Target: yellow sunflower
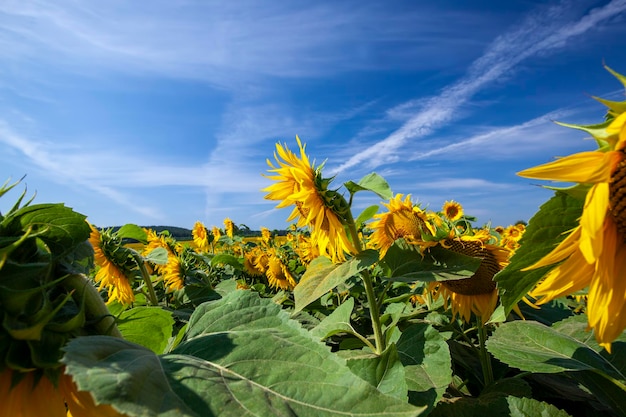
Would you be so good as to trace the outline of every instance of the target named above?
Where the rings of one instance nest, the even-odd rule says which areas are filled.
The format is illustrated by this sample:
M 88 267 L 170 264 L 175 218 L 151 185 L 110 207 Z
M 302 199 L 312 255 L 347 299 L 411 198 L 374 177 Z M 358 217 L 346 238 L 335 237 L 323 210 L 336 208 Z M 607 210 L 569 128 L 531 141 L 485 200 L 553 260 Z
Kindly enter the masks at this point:
M 103 238 L 97 228 L 90 224 L 91 232 L 89 240 L 94 250 L 94 261 L 99 267 L 95 277 L 95 281 L 100 284 L 98 289 L 106 288 L 108 292 L 108 304 L 117 300 L 124 305 L 132 304 L 135 300 L 135 296 L 128 279 L 121 269 L 112 262 L 106 255 L 103 249 Z
M 320 168 L 315 169 L 311 164 L 300 139 L 296 136 L 300 152 L 300 157 L 291 152 L 286 145 L 276 144 L 276 151 L 274 156 L 278 164 L 277 168 L 268 158 L 267 162 L 270 167 L 268 171 L 277 174 L 266 177 L 277 182 L 261 191 L 267 192 L 266 199 L 282 201 L 275 208 L 294 207 L 287 221 L 297 220 L 297 227 L 309 226 L 311 230 L 311 239 L 318 247 L 320 253 L 328 256 L 335 262 L 346 261 L 345 253 L 356 254 L 356 249 L 348 237 L 341 219 L 334 204 L 345 200 L 334 191 L 326 189 L 330 180 L 322 179 Z
M 199 252 L 207 252 L 209 249 L 209 237 L 208 232 L 206 228 L 202 222 L 198 221 L 194 225 L 192 232 L 193 241 L 196 247 Z
M 374 215 L 375 220 L 369 226 L 373 231 L 369 241 L 369 247 L 380 250 L 380 259 L 384 257 L 387 251 L 397 239 L 403 238 L 410 244 L 418 244 L 421 246 L 431 246 L 437 244 L 437 242 L 428 242 L 424 241 L 424 236 L 431 236 L 435 235 L 435 229 L 429 220 L 429 215 L 417 206 L 413 205 L 410 194 L 403 199 L 404 194 L 398 194 L 388 202 L 382 204 L 388 208 L 388 212 Z
M 164 283 L 168 291 L 174 291 L 182 289 L 184 286 L 184 280 L 185 274 L 181 266 L 181 261 L 179 257 L 175 255 L 168 257 L 168 261 L 165 267 L 163 278 Z
M 233 221 L 229 218 L 225 218 L 223 222 L 225 227 L 225 231 L 228 237 L 233 238 L 234 232 L 234 225 Z
M 579 223 L 562 242 L 543 258 L 527 269 L 533 269 L 562 262 L 552 269 L 531 293 L 541 304 L 589 287 L 587 312 L 589 328 L 594 330 L 597 341 L 610 352 L 611 344 L 622 332 L 626 326 L 626 222 L 626 158 L 624 148 L 626 144 L 626 112 L 615 117 L 606 128 L 603 136 L 597 139 L 603 146 L 596 151 L 582 152 L 564 157 L 552 162 L 522 171 L 518 175 L 530 178 L 585 184 L 589 186 Z
M 463 208 L 461 204 L 457 202 L 453 201 L 446 201 L 443 206 L 442 211 L 444 217 L 449 220 L 453 222 L 460 219 L 464 214 Z
M 271 233 L 269 229 L 265 227 L 262 227 L 261 230 L 262 237 L 262 241 L 266 244 L 269 244 L 270 241 L 272 236 L 271 237 Z
M 126 415 L 118 412 L 110 406 L 102 404 L 96 405 L 90 393 L 85 391 L 79 391 L 69 375 L 61 374 L 56 385 L 44 374 L 38 371 L 20 372 L 5 368 L 0 374 L 0 416 L 15 417 L 33 417 L 37 416 L 56 417 L 117 417 Z
M 252 276 L 264 276 L 267 266 L 267 262 L 263 262 L 262 259 L 267 257 L 264 252 L 260 247 L 256 246 L 249 251 L 244 254 L 244 271 Z
M 481 264 L 470 278 L 456 280 L 436 281 L 428 284 L 427 290 L 431 292 L 434 299 L 443 297 L 445 308 L 451 307 L 453 316 L 460 316 L 466 323 L 470 323 L 472 312 L 485 323 L 494 312 L 498 298 L 498 292 L 493 277 L 508 264 L 510 251 L 505 248 L 487 242 L 492 240 L 491 234 L 482 230 L 472 236 L 467 235 L 441 242 L 442 246 L 454 252 L 474 257 L 482 258 Z
M 296 283 L 293 277 L 285 264 L 284 264 L 276 253 L 269 253 L 266 274 L 267 279 L 270 286 L 279 289 L 284 289 L 291 290 L 295 287 Z

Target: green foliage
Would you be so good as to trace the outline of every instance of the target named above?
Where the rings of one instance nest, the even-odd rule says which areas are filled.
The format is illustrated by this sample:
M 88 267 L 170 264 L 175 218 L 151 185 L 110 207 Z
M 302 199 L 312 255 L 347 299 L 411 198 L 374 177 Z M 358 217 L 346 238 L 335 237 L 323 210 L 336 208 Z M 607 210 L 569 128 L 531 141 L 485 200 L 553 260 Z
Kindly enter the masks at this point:
M 158 356 L 148 349 L 122 340 L 100 336 L 74 339 L 67 347 L 63 361 L 81 389 L 90 390 L 98 401 L 110 404 L 131 416 L 149 415 L 162 416 L 239 416 L 244 415 L 267 416 L 332 416 L 337 415 L 362 416 L 415 416 L 422 410 L 383 393 L 351 372 L 345 362 L 312 337 L 275 304 L 248 291 L 235 291 L 216 301 L 203 304 L 192 315 L 185 340 L 170 354 Z
M 545 274 L 552 266 L 548 266 L 527 271 L 523 271 L 524 268 L 531 266 L 557 246 L 559 242 L 565 238 L 567 232 L 571 231 L 576 225 L 581 213 L 584 200 L 573 197 L 563 191 L 557 191 L 553 197 L 541 206 L 540 210 L 532 217 L 520 242 L 521 247 L 514 254 L 509 265 L 502 271 L 496 275 L 494 279 L 497 283 L 500 293 L 501 301 L 507 314 L 522 299 Z
M 375 173 L 370 173 L 362 178 L 357 184 L 351 181 L 344 183 L 344 185 L 352 195 L 359 191 L 370 191 L 375 193 L 383 199 L 386 200 L 392 198 L 393 194 L 389 185 L 383 177 Z
M 171 313 L 159 307 L 136 307 L 131 309 L 124 311 L 119 315 L 117 325 L 124 338 L 129 341 L 143 346 L 158 354 L 163 353 L 168 345 L 169 340 L 172 336 L 174 321 Z

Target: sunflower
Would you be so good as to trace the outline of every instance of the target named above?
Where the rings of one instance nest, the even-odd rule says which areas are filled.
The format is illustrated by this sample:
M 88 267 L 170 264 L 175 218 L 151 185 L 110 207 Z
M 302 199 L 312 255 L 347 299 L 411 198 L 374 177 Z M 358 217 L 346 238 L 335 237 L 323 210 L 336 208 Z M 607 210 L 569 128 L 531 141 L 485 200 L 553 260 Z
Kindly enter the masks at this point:
M 117 300 L 124 305 L 132 304 L 135 300 L 135 296 L 130 284 L 129 280 L 119 267 L 114 264 L 107 256 L 103 248 L 106 240 L 106 236 L 101 234 L 94 226 L 90 224 L 91 232 L 89 239 L 94 251 L 94 261 L 99 267 L 95 277 L 95 281 L 100 284 L 99 289 L 106 288 L 108 292 L 108 304 Z
M 369 241 L 369 247 L 380 250 L 380 259 L 384 257 L 387 251 L 397 239 L 403 238 L 410 244 L 418 244 L 421 246 L 431 246 L 437 244 L 436 242 L 429 242 L 425 241 L 424 237 L 436 235 L 435 229 L 429 220 L 429 215 L 417 206 L 413 205 L 410 194 L 403 199 L 403 194 L 398 194 L 388 202 L 382 204 L 388 208 L 388 212 L 374 215 L 375 221 L 370 224 L 370 227 L 373 231 Z
M 321 178 L 321 168 L 314 168 L 305 152 L 305 148 L 298 137 L 296 137 L 300 152 L 300 157 L 291 152 L 286 145 L 276 144 L 275 158 L 278 164 L 277 168 L 268 158 L 269 172 L 277 174 L 266 177 L 277 182 L 261 191 L 268 192 L 265 199 L 282 201 L 275 208 L 294 207 L 287 221 L 297 220 L 297 227 L 309 226 L 311 230 L 311 239 L 318 247 L 320 253 L 328 256 L 335 262 L 346 261 L 345 253 L 356 254 L 356 249 L 347 236 L 341 216 L 347 214 L 342 212 L 350 210 L 344 200 L 336 191 L 326 189 L 331 180 Z
M 577 292 L 589 286 L 587 311 L 589 328 L 594 330 L 597 342 L 610 352 L 611 344 L 622 332 L 626 326 L 626 222 L 626 134 L 626 113 L 617 114 L 610 109 L 606 129 L 594 135 L 601 147 L 597 150 L 582 152 L 564 157 L 552 162 L 522 171 L 518 175 L 529 178 L 578 183 L 589 186 L 579 223 L 560 244 L 544 257 L 526 270 L 558 263 L 530 293 L 537 299 L 537 304 L 544 304 L 556 298 Z
M 441 245 L 451 251 L 469 256 L 481 258 L 481 264 L 471 277 L 457 280 L 436 281 L 428 284 L 427 290 L 431 292 L 434 299 L 442 297 L 444 301 L 444 308 L 451 306 L 453 316 L 460 316 L 465 322 L 469 323 L 473 312 L 484 324 L 494 312 L 498 298 L 498 292 L 493 277 L 508 264 L 508 260 L 510 256 L 510 251 L 500 246 L 490 243 L 494 238 L 484 229 L 472 235 L 466 235 L 442 241 Z
M 197 249 L 201 252 L 207 252 L 209 249 L 209 237 L 208 232 L 206 228 L 202 222 L 196 221 L 192 230 L 192 235 L 194 244 L 195 244 Z
M 267 257 L 264 251 L 260 247 L 256 246 L 249 251 L 244 254 L 244 271 L 250 275 L 256 277 L 264 275 L 267 267 L 267 262 L 263 262 Z
M 296 283 L 288 268 L 286 266 L 275 252 L 270 252 L 268 256 L 266 275 L 270 286 L 279 289 L 286 289 L 291 290 L 295 287 Z
M 442 211 L 444 217 L 449 220 L 453 222 L 463 217 L 464 213 L 463 208 L 460 203 L 453 201 L 446 201 L 443 206 Z
M 184 280 L 185 274 L 179 257 L 175 255 L 171 256 L 168 256 L 168 261 L 165 266 L 163 278 L 164 283 L 168 291 L 174 291 L 182 289 L 184 286 Z
M 56 384 L 49 379 L 47 375 L 39 371 L 20 372 L 5 368 L 0 374 L 0 415 L 15 417 L 32 417 L 36 416 L 59 417 L 107 417 L 126 416 L 106 404 L 96 405 L 90 393 L 86 391 L 79 391 L 77 387 L 70 376 L 65 374 L 60 375 Z
M 225 227 L 225 231 L 227 235 L 229 238 L 233 238 L 234 232 L 234 225 L 233 221 L 229 218 L 225 218 L 223 222 Z
M 261 231 L 262 236 L 262 240 L 265 244 L 269 244 L 270 241 L 272 236 L 270 230 L 267 228 L 262 226 Z

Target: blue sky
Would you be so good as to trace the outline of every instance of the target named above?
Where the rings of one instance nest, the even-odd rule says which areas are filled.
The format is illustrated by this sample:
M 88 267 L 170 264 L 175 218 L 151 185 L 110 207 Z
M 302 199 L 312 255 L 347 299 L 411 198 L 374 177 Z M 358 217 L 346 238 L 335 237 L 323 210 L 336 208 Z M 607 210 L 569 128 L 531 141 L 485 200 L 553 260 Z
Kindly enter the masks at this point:
M 309 156 L 324 165 L 324 176 L 336 175 L 334 187 L 376 171 L 387 179 L 395 193 L 410 194 L 425 207 L 438 210 L 445 200 L 458 200 L 479 223 L 507 225 L 520 219 L 528 220 L 551 194 L 533 181 L 515 176 L 516 171 L 578 151 L 596 148 L 583 132 L 558 126 L 553 122 L 595 123 L 603 119 L 605 109 L 590 96 L 624 100 L 624 87 L 603 68 L 603 64 L 626 74 L 626 1 L 413 1 L 234 1 L 154 0 L 150 2 L 58 0 L 8 0 L 0 3 L 0 181 L 21 179 L 37 202 L 63 202 L 102 227 L 127 223 L 192 227 L 195 220 L 221 227 L 226 216 L 253 229 L 286 227 L 290 209 L 275 209 L 276 202 L 265 200 L 261 190 L 272 182 L 262 176 L 278 141 L 296 150 L 296 134 L 306 143 Z M 359 192 L 354 203 L 355 215 L 369 205 L 382 203 L 377 196 Z M 0 210 L 8 208 L 20 192 L 13 192 L 0 200 Z

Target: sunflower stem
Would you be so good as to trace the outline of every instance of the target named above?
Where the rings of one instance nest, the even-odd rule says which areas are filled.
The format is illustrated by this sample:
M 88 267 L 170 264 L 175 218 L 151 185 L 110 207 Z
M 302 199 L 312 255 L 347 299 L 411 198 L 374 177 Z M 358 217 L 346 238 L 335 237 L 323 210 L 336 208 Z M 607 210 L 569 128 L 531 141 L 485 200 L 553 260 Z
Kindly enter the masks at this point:
M 487 336 L 486 328 L 482 321 L 482 317 L 477 317 L 477 331 L 479 343 L 479 354 L 484 381 L 484 385 L 485 387 L 489 386 L 494 383 L 494 379 L 493 372 L 491 364 L 491 359 L 486 349 L 485 344 Z
M 153 306 L 158 306 L 158 299 L 155 292 L 154 287 L 152 283 L 150 275 L 147 270 L 145 266 L 144 260 L 142 258 L 136 251 L 133 255 L 136 262 L 140 270 L 143 279 L 145 284 L 148 291 L 148 299 Z
M 97 320 L 95 327 L 99 334 L 121 338 L 123 337 L 116 325 L 116 318 L 112 316 L 97 289 L 92 284 L 85 275 L 79 274 L 70 274 L 63 280 L 62 285 L 67 291 L 73 291 L 81 297 L 84 304 L 86 316 L 90 319 Z
M 380 317 L 380 311 L 377 298 L 374 289 L 372 278 L 367 270 L 363 270 L 360 274 L 362 278 L 365 289 L 368 302 L 376 346 L 375 353 L 379 356 L 386 348 L 386 343 L 382 328 Z M 354 220 L 348 211 L 347 227 L 348 226 L 354 245 L 359 254 L 363 251 L 356 228 Z

